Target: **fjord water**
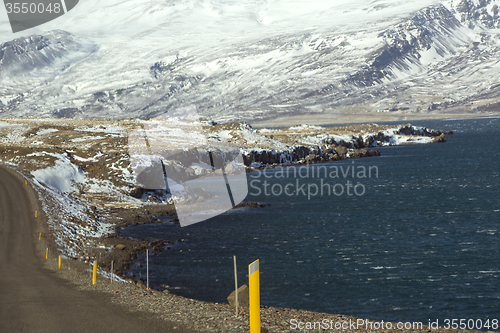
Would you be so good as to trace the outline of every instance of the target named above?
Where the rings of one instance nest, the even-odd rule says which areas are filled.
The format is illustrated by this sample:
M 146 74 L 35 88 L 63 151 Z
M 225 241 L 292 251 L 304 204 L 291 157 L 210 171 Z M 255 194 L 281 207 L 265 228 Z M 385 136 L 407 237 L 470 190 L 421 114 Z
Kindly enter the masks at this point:
M 329 168 L 335 166 L 378 167 L 378 177 L 367 179 L 354 178 L 324 179 L 324 182 L 345 184 L 347 180 L 364 184 L 366 192 L 363 196 L 347 195 L 300 196 L 255 196 L 257 181 L 246 200 L 272 204 L 262 209 L 238 209 L 205 222 L 182 228 L 166 219 L 161 224 L 126 227 L 121 236 L 148 239 L 164 238 L 175 241 L 171 248 L 150 257 L 151 270 L 150 281 L 154 287 L 166 286 L 177 294 L 213 302 L 226 302 L 226 298 L 234 288 L 233 255 L 237 255 L 239 284 L 248 283 L 247 264 L 260 258 L 261 300 L 262 305 L 296 308 L 389 321 L 423 321 L 451 318 L 466 319 L 498 319 L 500 298 L 500 119 L 446 121 L 414 121 L 415 125 L 438 129 L 453 129 L 455 133 L 448 143 L 381 148 L 383 156 L 324 164 Z M 271 177 L 280 169 L 275 169 L 253 180 L 267 181 L 271 184 L 296 184 L 296 179 Z M 132 265 L 134 275 L 145 277 L 145 270 Z M 321 183 L 320 178 L 298 180 L 302 183 Z

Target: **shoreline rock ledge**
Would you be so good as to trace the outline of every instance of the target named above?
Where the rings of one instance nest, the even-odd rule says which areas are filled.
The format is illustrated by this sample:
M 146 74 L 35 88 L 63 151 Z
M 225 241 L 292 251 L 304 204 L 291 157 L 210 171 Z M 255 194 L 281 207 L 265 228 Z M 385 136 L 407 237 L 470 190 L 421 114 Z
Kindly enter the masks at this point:
M 240 308 L 244 307 L 248 308 L 249 306 L 249 291 L 248 287 L 245 283 L 237 289 L 238 295 L 238 307 Z M 236 303 L 236 291 L 233 291 L 227 298 L 228 301 L 231 307 L 235 307 Z
M 277 129 L 260 129 L 254 130 L 249 124 L 242 123 L 238 124 L 227 124 L 215 125 L 220 127 L 211 131 L 229 133 L 230 141 L 237 144 L 241 149 L 245 166 L 252 168 L 260 168 L 269 166 L 318 163 L 365 157 L 380 156 L 381 152 L 375 148 L 380 147 L 416 144 L 425 144 L 446 142 L 446 136 L 452 135 L 454 131 L 433 130 L 408 124 L 400 125 L 383 125 L 371 124 L 351 125 L 332 127 L 324 127 L 308 125 L 295 126 Z M 246 140 L 247 137 L 251 137 L 253 141 Z M 259 140 L 254 139 L 259 136 Z

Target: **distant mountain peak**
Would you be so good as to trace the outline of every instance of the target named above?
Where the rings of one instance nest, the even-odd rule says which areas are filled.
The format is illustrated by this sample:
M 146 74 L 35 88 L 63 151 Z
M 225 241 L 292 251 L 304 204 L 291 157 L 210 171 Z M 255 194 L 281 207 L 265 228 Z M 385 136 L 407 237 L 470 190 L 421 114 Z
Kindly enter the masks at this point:
M 429 110 L 435 113 L 446 107 L 461 107 L 476 110 L 491 109 L 500 99 L 499 74 L 495 69 L 500 61 L 500 38 L 495 29 L 500 27 L 499 0 L 448 0 L 441 2 L 368 1 L 355 5 L 346 0 L 334 4 L 317 1 L 306 5 L 299 1 L 269 3 L 249 2 L 243 6 L 232 1 L 200 5 L 198 0 L 161 4 L 146 0 L 140 12 L 129 13 L 134 1 L 114 1 L 103 3 L 90 0 L 56 22 L 69 31 L 58 30 L 15 39 L 0 45 L 0 116 L 57 116 L 91 118 L 146 118 L 161 114 L 170 109 L 195 104 L 203 117 L 221 122 L 242 120 L 251 121 L 308 113 L 335 112 L 369 112 L 380 109 L 403 110 L 407 113 Z M 266 24 L 257 23 L 256 16 L 266 17 Z M 84 15 L 90 9 L 92 16 Z

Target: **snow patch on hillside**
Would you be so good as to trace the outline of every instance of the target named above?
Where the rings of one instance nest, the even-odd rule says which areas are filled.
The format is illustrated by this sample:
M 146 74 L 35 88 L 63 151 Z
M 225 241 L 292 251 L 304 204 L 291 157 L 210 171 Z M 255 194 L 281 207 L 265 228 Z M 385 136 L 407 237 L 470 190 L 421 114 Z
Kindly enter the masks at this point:
M 61 157 L 61 159 L 56 162 L 56 166 L 38 170 L 32 172 L 32 175 L 40 182 L 60 192 L 67 193 L 74 192 L 75 190 L 73 186 L 76 183 L 81 183 L 85 181 L 85 177 L 80 169 L 65 158 Z

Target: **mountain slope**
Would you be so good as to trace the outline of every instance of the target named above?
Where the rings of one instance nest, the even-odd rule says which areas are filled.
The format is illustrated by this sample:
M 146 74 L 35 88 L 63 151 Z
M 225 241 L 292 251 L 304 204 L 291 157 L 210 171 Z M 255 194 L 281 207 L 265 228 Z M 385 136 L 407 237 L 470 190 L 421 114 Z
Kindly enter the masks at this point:
M 32 29 L 25 34 L 37 34 L 30 39 L 42 40 L 56 50 L 54 60 L 43 62 L 43 51 L 30 54 L 38 61 L 19 72 L 12 62 L 0 63 L 0 116 L 24 116 L 101 118 L 152 117 L 178 107 L 194 104 L 203 116 L 221 121 L 238 120 L 252 121 L 308 113 L 345 112 L 347 107 L 363 113 L 386 109 L 398 110 L 403 115 L 419 112 L 436 112 L 448 108 L 477 112 L 495 110 L 498 102 L 499 31 L 498 0 L 458 0 L 413 2 L 392 0 L 364 1 L 339 1 L 332 5 L 317 1 L 305 4 L 298 1 L 256 1 L 250 2 L 189 0 L 162 2 L 148 0 L 99 2 L 90 0 L 61 18 L 42 26 L 46 31 Z M 0 45 L 0 50 L 16 47 L 26 49 L 25 38 L 18 34 L 7 34 L 2 32 L 0 41 L 13 36 L 18 38 Z M 0 18 L 0 28 L 6 30 L 4 19 Z M 59 43 L 63 35 L 65 43 Z

